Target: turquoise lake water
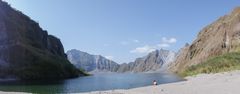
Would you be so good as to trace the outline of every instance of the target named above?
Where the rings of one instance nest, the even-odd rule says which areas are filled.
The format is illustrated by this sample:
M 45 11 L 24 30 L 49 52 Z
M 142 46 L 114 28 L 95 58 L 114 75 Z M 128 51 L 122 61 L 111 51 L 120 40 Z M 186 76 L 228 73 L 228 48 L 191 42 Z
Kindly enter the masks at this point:
M 47 93 L 51 94 L 58 93 L 77 93 L 81 92 L 100 91 L 105 90 L 124 89 L 128 89 L 152 85 L 152 81 L 155 80 L 160 84 L 182 81 L 182 79 L 176 75 L 167 73 L 143 73 L 135 74 L 131 73 L 121 74 L 108 73 L 98 74 L 92 76 L 82 77 L 60 81 L 48 81 L 28 82 L 1 82 L 0 89 L 0 91 L 22 92 L 37 93 L 41 93 L 45 94 Z

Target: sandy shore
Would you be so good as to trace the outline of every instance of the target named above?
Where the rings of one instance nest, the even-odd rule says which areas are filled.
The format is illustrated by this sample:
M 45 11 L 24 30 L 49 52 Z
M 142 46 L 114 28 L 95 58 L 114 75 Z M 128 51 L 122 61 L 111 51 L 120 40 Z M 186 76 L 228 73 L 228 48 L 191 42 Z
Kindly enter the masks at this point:
M 213 74 L 202 74 L 192 77 L 186 77 L 187 81 L 185 81 L 174 83 L 164 84 L 156 86 L 151 86 L 138 88 L 126 90 L 119 90 L 103 91 L 84 93 L 78 93 L 81 94 L 240 94 L 240 71 L 232 71 L 234 72 L 229 72 Z
M 18 92 L 6 92 L 0 91 L 0 94 L 32 94 L 30 93 Z

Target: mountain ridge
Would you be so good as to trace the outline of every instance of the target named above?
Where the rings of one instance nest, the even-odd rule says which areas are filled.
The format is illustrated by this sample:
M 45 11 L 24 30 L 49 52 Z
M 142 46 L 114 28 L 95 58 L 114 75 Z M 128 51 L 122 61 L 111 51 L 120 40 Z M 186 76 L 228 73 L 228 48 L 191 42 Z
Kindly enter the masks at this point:
M 74 49 L 67 51 L 67 53 L 69 61 L 77 67 L 79 68 L 83 68 L 85 70 L 89 72 L 97 73 L 98 72 L 117 72 L 121 73 L 128 72 L 149 72 L 160 71 L 166 70 L 169 65 L 175 58 L 176 54 L 175 52 L 161 49 L 160 50 L 156 50 L 152 52 L 145 56 L 138 58 L 133 62 L 126 63 L 120 64 L 115 62 L 111 60 L 109 60 L 100 55 L 92 55 L 85 52 L 84 52 Z M 98 61 L 97 58 L 101 58 L 103 59 L 99 61 L 105 61 L 105 63 L 103 62 L 96 62 Z M 97 67 L 100 66 L 102 67 Z
M 197 38 L 193 41 L 191 45 L 188 45 L 182 48 L 179 55 L 176 60 L 171 66 L 168 70 L 175 72 L 179 72 L 184 71 L 187 67 L 198 64 L 204 62 L 211 57 L 220 55 L 231 52 L 238 52 L 240 48 L 240 39 L 239 41 L 240 35 L 240 8 L 238 7 L 228 14 L 223 16 L 218 19 L 212 23 L 208 25 L 201 30 L 197 36 Z
M 120 69 L 119 67 L 118 72 L 154 72 L 165 71 L 169 65 L 170 64 L 172 63 L 175 58 L 176 54 L 175 52 L 167 50 L 159 49 L 161 50 L 156 50 L 152 52 L 151 51 L 148 55 L 138 58 L 133 62 L 131 62 L 127 64 L 126 63 L 121 65 L 120 64 Z

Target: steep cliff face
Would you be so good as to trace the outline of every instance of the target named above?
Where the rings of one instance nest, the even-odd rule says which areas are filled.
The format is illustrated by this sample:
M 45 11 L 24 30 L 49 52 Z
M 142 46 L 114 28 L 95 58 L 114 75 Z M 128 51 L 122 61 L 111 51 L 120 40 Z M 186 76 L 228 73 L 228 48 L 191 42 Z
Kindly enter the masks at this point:
M 95 59 L 97 63 L 97 71 L 96 69 L 97 73 L 99 71 L 105 71 L 116 72 L 119 67 L 119 66 L 120 65 L 115 62 L 111 60 L 105 58 L 105 57 L 98 55 L 95 57 Z
M 78 76 L 79 71 L 68 61 L 64 52 L 63 47 L 60 40 L 54 36 L 48 35 L 47 31 L 42 30 L 39 25 L 39 24 L 32 20 L 27 16 L 16 10 L 10 7 L 6 2 L 0 1 L 0 78 L 13 78 L 25 80 L 28 79 L 34 80 L 37 79 L 60 79 L 73 77 Z
M 171 65 L 170 70 L 175 72 L 179 72 L 183 71 L 186 67 L 193 65 L 198 64 L 207 60 L 208 58 L 226 53 L 233 52 L 239 52 L 240 50 L 240 7 L 239 7 L 235 9 L 229 14 L 219 18 L 218 20 L 201 30 L 197 37 L 197 38 L 191 45 L 187 45 L 184 47 L 182 49 L 177 57 L 176 61 Z
M 134 61 L 136 62 L 132 62 L 128 64 L 123 64 L 119 67 L 118 72 L 148 72 L 161 71 L 159 70 L 164 71 L 169 65 L 170 64 L 174 61 L 175 57 L 176 54 L 174 52 L 166 50 L 160 49 L 162 50 L 157 50 L 150 53 L 146 56 L 141 58 L 138 58 Z
M 127 72 L 131 72 L 132 68 L 131 70 L 132 67 L 130 65 L 134 62 L 132 62 L 128 63 L 129 64 L 125 63 L 121 64 L 117 71 L 117 72 L 122 73 Z
M 96 63 L 95 63 L 96 61 L 94 56 L 89 54 L 85 52 L 82 52 L 78 50 L 72 49 L 74 50 L 71 50 L 67 51 L 67 56 L 69 61 L 78 68 L 84 69 L 84 70 L 88 72 L 91 71 L 95 70 L 96 68 Z
M 117 63 L 111 60 L 105 58 L 105 57 L 98 55 L 94 55 L 88 54 L 88 53 L 73 49 L 74 50 L 71 50 L 67 51 L 67 55 L 70 62 L 76 66 L 77 68 L 81 68 L 88 72 L 95 72 L 93 73 L 102 72 L 116 72 L 119 66 Z

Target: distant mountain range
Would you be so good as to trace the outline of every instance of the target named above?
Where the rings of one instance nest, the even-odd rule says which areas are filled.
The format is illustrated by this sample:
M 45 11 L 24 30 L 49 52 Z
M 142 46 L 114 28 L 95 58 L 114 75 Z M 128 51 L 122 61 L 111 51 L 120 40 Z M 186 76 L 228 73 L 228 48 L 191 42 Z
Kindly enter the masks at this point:
M 121 64 L 119 64 L 100 55 L 92 55 L 81 51 L 75 49 L 67 51 L 67 55 L 70 62 L 78 68 L 81 68 L 88 72 L 94 72 L 92 73 L 103 72 L 145 72 L 153 72 L 166 70 L 170 63 L 174 61 L 176 54 L 176 53 L 171 51 L 160 49 L 162 50 L 157 50 L 150 53 L 148 55 L 141 58 L 138 58 L 133 62 Z

